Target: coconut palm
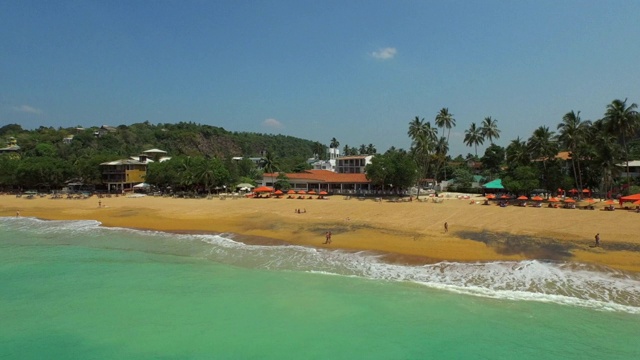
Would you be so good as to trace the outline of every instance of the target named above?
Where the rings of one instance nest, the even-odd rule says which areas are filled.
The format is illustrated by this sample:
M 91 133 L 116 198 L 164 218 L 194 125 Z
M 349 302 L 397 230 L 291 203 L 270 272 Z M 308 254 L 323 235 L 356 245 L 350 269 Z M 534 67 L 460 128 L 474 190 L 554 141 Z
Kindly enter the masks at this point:
M 589 132 L 589 142 L 592 144 L 589 156 L 592 159 L 594 167 L 601 170 L 601 183 L 603 187 L 603 192 L 612 191 L 614 183 L 613 179 L 619 175 L 620 169 L 617 165 L 624 155 L 623 151 L 618 142 L 617 137 L 607 131 L 607 125 L 605 120 L 597 120 L 592 125 Z
M 338 148 L 340 144 L 338 140 L 334 137 L 333 139 L 332 137 L 330 144 L 330 148 L 338 149 L 336 148 Z
M 475 148 L 475 155 L 477 158 L 477 146 L 482 145 L 484 141 L 484 137 L 482 133 L 482 129 L 477 127 L 475 123 L 471 123 L 470 128 L 465 131 L 464 143 L 469 147 L 474 146 Z
M 368 144 L 366 152 L 367 154 L 372 155 L 377 153 L 377 150 L 374 145 L 370 143 L 371 144 Z
M 507 146 L 506 151 L 507 163 L 509 167 L 516 167 L 522 165 L 529 165 L 530 159 L 529 152 L 526 145 L 526 142 L 517 137 L 516 139 L 512 140 L 510 144 Z
M 580 191 L 582 190 L 582 177 L 580 169 L 580 159 L 581 157 L 580 150 L 584 145 L 587 136 L 587 132 L 590 125 L 590 121 L 582 121 L 580 117 L 580 111 L 576 112 L 572 111 L 565 114 L 562 119 L 562 123 L 558 124 L 557 128 L 559 131 L 558 140 L 570 153 L 573 171 L 574 173 L 574 179 Z
M 604 118 L 608 128 L 614 134 L 620 137 L 624 152 L 626 165 L 628 186 L 630 183 L 629 160 L 629 153 L 627 143 L 627 137 L 634 136 L 639 128 L 640 130 L 640 119 L 638 115 L 636 102 L 628 106 L 626 106 L 627 100 L 626 98 L 624 101 L 617 99 L 607 106 L 607 109 Z
M 275 172 L 279 171 L 279 165 L 277 160 L 271 151 L 267 151 L 265 155 L 262 160 L 263 170 L 264 168 L 265 173 L 270 173 L 272 176 L 272 184 L 276 183 L 275 182 L 275 176 L 276 178 Z
M 442 166 L 446 158 L 446 154 L 448 151 L 448 145 L 450 137 L 450 131 L 452 127 L 455 127 L 457 121 L 453 118 L 453 114 L 449 113 L 448 108 L 442 108 L 436 116 L 435 121 L 436 126 L 444 130 L 446 127 L 447 131 L 447 136 L 446 140 L 447 146 L 447 152 L 445 152 L 443 157 L 441 157 L 441 162 L 438 167 Z M 446 166 L 445 168 L 445 179 L 446 177 Z M 437 177 L 437 171 L 436 174 Z
M 546 163 L 557 155 L 558 151 L 558 147 L 555 138 L 555 133 L 546 126 L 539 126 L 534 132 L 527 142 L 527 148 L 529 151 L 532 158 L 541 160 L 546 171 Z
M 497 126 L 497 120 L 493 119 L 489 116 L 484 119 L 482 123 L 481 133 L 484 139 L 488 139 L 492 145 L 493 143 L 493 138 L 498 139 L 500 136 L 500 131 Z
M 453 114 L 449 113 L 448 108 L 442 108 L 436 116 L 435 121 L 436 126 L 444 130 L 446 127 L 447 131 L 447 142 L 449 141 L 450 133 L 451 128 L 456 126 L 456 121 L 454 117 L 453 119 Z
M 531 157 L 532 158 L 542 162 L 543 168 L 543 176 L 545 180 L 545 186 L 547 189 L 551 188 L 549 182 L 549 175 L 547 167 L 547 163 L 554 160 L 558 152 L 557 142 L 554 136 L 554 132 L 550 130 L 548 126 L 539 126 L 533 133 L 527 142 L 527 149 Z
M 417 115 L 409 124 L 408 136 L 414 141 L 418 137 L 427 130 L 425 128 L 426 126 L 424 119 L 420 119 Z

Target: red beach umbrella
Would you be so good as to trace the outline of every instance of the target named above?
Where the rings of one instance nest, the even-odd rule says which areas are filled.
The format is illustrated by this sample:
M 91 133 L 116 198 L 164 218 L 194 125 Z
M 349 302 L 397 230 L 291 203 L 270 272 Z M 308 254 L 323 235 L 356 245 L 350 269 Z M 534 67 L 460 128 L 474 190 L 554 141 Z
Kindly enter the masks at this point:
M 292 189 L 288 191 L 287 194 L 291 195 L 296 193 L 294 189 L 293 191 Z
M 531 198 L 532 200 L 537 201 L 542 201 L 543 199 L 543 198 L 539 196 L 535 196 Z
M 278 190 L 273 193 L 276 195 L 281 195 L 284 193 L 280 190 Z
M 328 194 L 326 191 L 322 191 L 318 194 L 321 195 L 328 195 Z
M 552 197 L 547 200 L 550 202 L 559 202 L 559 198 L 558 200 L 556 197 Z
M 298 194 L 306 194 L 306 191 L 304 190 L 300 190 L 299 189 Z
M 523 195 L 524 196 L 520 196 L 516 199 L 519 200 L 528 200 L 528 197 Z
M 315 190 L 312 190 L 307 193 L 310 195 L 316 195 L 317 194 Z

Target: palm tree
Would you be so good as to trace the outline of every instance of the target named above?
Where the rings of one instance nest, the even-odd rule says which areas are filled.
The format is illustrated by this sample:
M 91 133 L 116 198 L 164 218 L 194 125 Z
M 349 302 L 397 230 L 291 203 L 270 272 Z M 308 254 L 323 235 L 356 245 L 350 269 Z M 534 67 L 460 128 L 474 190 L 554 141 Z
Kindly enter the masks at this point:
M 448 144 L 450 137 L 450 131 L 452 127 L 455 127 L 456 123 L 455 117 L 453 119 L 453 114 L 449 113 L 448 108 L 442 108 L 436 116 L 435 121 L 436 126 L 444 130 L 446 127 L 447 131 L 447 136 L 446 140 L 447 144 L 447 150 L 441 158 L 442 163 L 446 160 L 446 154 L 448 151 Z M 446 178 L 446 166 L 445 168 L 445 180 Z M 443 165 L 439 163 L 439 167 Z M 436 176 L 437 178 L 437 171 Z
M 574 179 L 580 192 L 582 189 L 582 177 L 580 169 L 580 150 L 585 144 L 588 127 L 590 126 L 590 121 L 581 121 L 580 115 L 580 111 L 576 112 L 572 111 L 565 114 L 562 119 L 563 121 L 557 127 L 559 131 L 558 140 L 570 153 L 573 171 L 574 173 Z
M 434 147 L 434 143 L 437 137 L 437 128 L 431 126 L 431 122 L 426 122 L 422 119 L 416 116 L 409 124 L 408 134 L 412 140 L 412 146 L 411 150 L 413 154 L 414 159 L 421 170 L 421 173 L 418 181 L 427 175 L 430 161 L 431 153 Z
M 630 185 L 629 154 L 627 143 L 627 137 L 635 135 L 640 126 L 640 119 L 636 110 L 637 108 L 637 104 L 633 103 L 627 107 L 626 105 L 627 99 L 623 101 L 616 99 L 611 104 L 607 105 L 607 109 L 605 115 L 605 119 L 607 126 L 611 132 L 621 138 L 625 157 L 627 176 L 627 184 Z
M 279 171 L 279 165 L 277 160 L 271 151 L 267 151 L 265 155 L 262 160 L 263 168 L 266 173 L 270 173 L 272 176 L 272 184 L 276 183 L 275 182 L 275 172 Z
M 450 114 L 448 108 L 442 108 L 436 116 L 435 123 L 437 127 L 442 129 L 446 128 L 448 130 L 447 137 L 447 142 L 449 142 L 450 132 L 451 128 L 456 126 L 456 121 L 454 117 L 453 119 L 453 114 Z
M 415 141 L 415 139 L 425 132 L 425 124 L 424 119 L 420 119 L 417 115 L 409 124 L 408 136 L 413 140 Z
M 362 155 L 367 154 L 367 148 L 365 144 L 361 144 L 359 148 L 359 154 Z
M 377 150 L 374 145 L 370 143 L 371 144 L 368 144 L 366 152 L 367 154 L 372 155 L 377 153 Z
M 481 131 L 483 138 L 488 139 L 493 146 L 493 138 L 498 139 L 500 136 L 500 131 L 497 126 L 497 120 L 493 119 L 490 116 L 483 119 Z
M 613 179 L 619 175 L 620 169 L 617 165 L 624 155 L 616 136 L 607 131 L 607 125 L 604 120 L 597 120 L 592 125 L 589 132 L 589 142 L 592 144 L 590 157 L 593 159 L 594 168 L 601 169 L 601 180 L 603 193 L 613 190 Z
M 527 142 L 527 149 L 530 155 L 533 159 L 537 159 L 541 161 L 543 166 L 543 172 L 545 184 L 545 188 L 549 189 L 550 188 L 548 180 L 549 178 L 547 170 L 547 164 L 550 160 L 554 159 L 558 152 L 558 148 L 557 143 L 554 138 L 554 132 L 550 131 L 548 126 L 539 126 L 534 132 Z
M 331 139 L 330 146 L 328 147 L 336 149 L 338 148 L 340 144 L 338 140 L 335 137 Z
M 525 141 L 521 140 L 519 136 L 516 139 L 512 140 L 510 144 L 507 146 L 506 151 L 507 163 L 510 168 L 515 167 L 522 165 L 528 165 L 530 161 L 529 151 L 528 150 Z
M 484 137 L 482 133 L 482 129 L 478 128 L 475 123 L 471 123 L 471 125 L 469 129 L 465 131 L 464 143 L 470 147 L 475 145 L 475 155 L 477 158 L 477 146 L 482 145 L 484 141 Z

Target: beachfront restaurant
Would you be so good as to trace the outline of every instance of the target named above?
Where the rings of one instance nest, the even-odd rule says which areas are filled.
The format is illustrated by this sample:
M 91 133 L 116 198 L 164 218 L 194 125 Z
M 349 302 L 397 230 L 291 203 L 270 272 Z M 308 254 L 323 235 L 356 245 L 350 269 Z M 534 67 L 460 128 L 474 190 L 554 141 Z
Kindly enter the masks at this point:
M 322 191 L 326 191 L 331 194 L 349 194 L 366 193 L 370 192 L 373 188 L 370 182 L 363 173 L 337 173 L 326 170 L 307 170 L 300 173 L 287 173 L 285 174 L 293 190 L 303 190 L 307 191 L 311 190 Z M 277 179 L 280 173 L 264 173 L 261 186 L 273 186 Z

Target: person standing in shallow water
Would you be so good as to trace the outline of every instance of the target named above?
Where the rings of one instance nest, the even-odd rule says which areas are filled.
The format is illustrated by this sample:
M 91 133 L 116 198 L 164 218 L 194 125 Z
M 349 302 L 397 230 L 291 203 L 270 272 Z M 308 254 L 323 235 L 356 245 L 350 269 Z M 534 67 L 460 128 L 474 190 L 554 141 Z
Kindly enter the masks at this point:
M 326 239 L 324 243 L 322 244 L 330 244 L 331 242 L 331 233 L 329 230 L 325 235 Z

